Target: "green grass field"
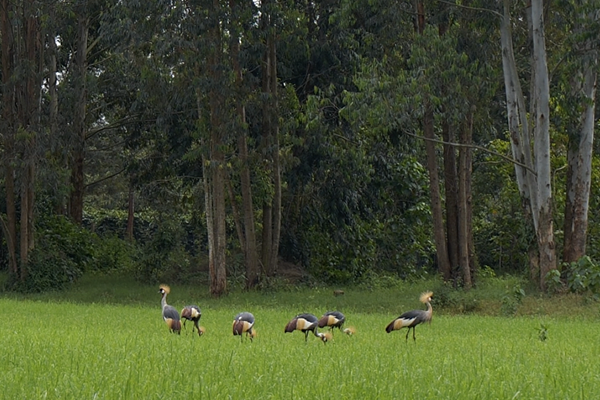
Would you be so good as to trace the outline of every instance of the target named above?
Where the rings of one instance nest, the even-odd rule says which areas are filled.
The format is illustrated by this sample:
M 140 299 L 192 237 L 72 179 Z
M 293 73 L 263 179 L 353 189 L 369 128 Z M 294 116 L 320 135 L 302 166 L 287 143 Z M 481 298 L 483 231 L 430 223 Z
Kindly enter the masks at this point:
M 208 298 L 205 290 L 173 286 L 168 302 L 179 309 L 187 303 L 197 303 L 203 310 L 202 324 L 208 331 L 202 338 L 191 334 L 191 323 L 181 336 L 170 334 L 160 316 L 160 297 L 155 286 L 143 286 L 131 282 L 87 279 L 68 292 L 25 296 L 4 295 L 0 300 L 3 318 L 0 324 L 0 398 L 13 399 L 228 399 L 317 399 L 326 398 L 359 399 L 592 399 L 600 392 L 600 324 L 597 317 L 598 306 L 568 297 L 543 300 L 527 299 L 522 307 L 532 311 L 512 318 L 489 315 L 462 315 L 434 308 L 433 323 L 416 327 L 417 341 L 405 341 L 405 330 L 386 334 L 385 326 L 401 312 L 423 306 L 416 301 L 423 284 L 408 285 L 400 290 L 388 289 L 382 292 L 348 290 L 345 296 L 334 297 L 328 289 L 310 289 L 266 294 L 256 293 L 235 293 L 218 300 Z M 311 312 L 318 315 L 335 307 L 346 314 L 348 326 L 354 326 L 358 333 L 350 337 L 336 331 L 332 342 L 324 344 L 311 335 L 307 344 L 301 332 L 284 334 L 284 325 L 298 312 Z M 258 336 L 253 343 L 231 335 L 232 317 L 240 311 L 251 311 L 255 316 Z M 566 305 L 551 304 L 569 302 L 595 311 L 572 317 L 565 316 Z M 541 341 L 538 331 L 542 324 L 547 327 L 547 340 Z

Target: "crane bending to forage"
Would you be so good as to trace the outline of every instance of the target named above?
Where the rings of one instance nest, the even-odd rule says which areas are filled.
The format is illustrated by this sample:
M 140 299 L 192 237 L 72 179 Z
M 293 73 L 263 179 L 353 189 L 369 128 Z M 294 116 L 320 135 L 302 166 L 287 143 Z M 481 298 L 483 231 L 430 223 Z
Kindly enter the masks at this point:
M 348 334 L 346 335 L 351 336 L 355 334 L 356 333 L 356 329 L 353 327 L 350 327 L 343 329 L 343 333 Z
M 343 325 L 345 321 L 345 315 L 338 311 L 327 311 L 318 321 L 318 328 L 330 327 L 331 334 L 333 334 L 333 329 L 337 327 L 341 331 Z
M 184 321 L 183 325 L 185 326 L 187 321 L 193 321 L 194 325 L 192 332 L 194 331 L 194 327 L 197 331 L 199 336 L 201 336 L 206 332 L 205 328 L 199 325 L 199 321 L 202 315 L 200 308 L 196 305 L 187 305 L 182 309 L 181 313 L 181 317 Z
M 246 312 L 241 312 L 235 316 L 232 327 L 234 336 L 239 335 L 243 340 L 243 334 L 246 333 L 246 336 L 250 338 L 251 342 L 256 336 L 256 332 L 254 329 L 255 318 L 252 313 Z
M 406 342 L 411 328 L 413 331 L 413 339 L 416 343 L 415 330 L 416 326 L 424 322 L 431 322 L 432 316 L 432 309 L 431 302 L 433 293 L 429 291 L 422 293 L 419 300 L 427 305 L 427 310 L 414 310 L 406 312 L 401 315 L 388 324 L 386 328 L 387 333 L 407 327 L 408 329 L 406 336 Z
M 285 333 L 292 332 L 295 330 L 299 330 L 305 334 L 305 342 L 307 342 L 308 333 L 312 332 L 315 336 L 319 338 L 325 343 L 330 340 L 332 337 L 331 333 L 318 333 L 318 325 L 319 321 L 315 315 L 307 313 L 303 313 L 298 315 L 291 320 L 286 326 L 284 331 Z
M 174 333 L 180 334 L 181 328 L 181 323 L 178 311 L 173 307 L 167 304 L 167 296 L 170 292 L 169 286 L 165 285 L 160 285 L 159 292 L 162 296 L 161 300 L 162 310 L 162 316 L 170 331 Z

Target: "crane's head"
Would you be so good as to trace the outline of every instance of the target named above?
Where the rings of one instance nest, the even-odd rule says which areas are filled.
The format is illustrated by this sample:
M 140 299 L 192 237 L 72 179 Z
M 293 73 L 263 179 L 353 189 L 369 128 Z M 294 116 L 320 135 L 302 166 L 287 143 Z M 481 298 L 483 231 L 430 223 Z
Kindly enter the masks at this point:
M 163 294 L 162 295 L 171 293 L 170 292 L 170 287 L 166 285 L 160 285 L 159 288 L 159 293 Z
M 206 328 L 202 326 L 199 326 L 198 331 L 199 336 L 201 336 L 205 334 L 206 332 Z
M 326 333 L 319 333 L 317 334 L 321 340 L 325 343 L 329 342 L 332 338 L 332 334 L 328 332 Z
M 343 330 L 344 333 L 350 336 L 354 335 L 356 333 L 356 329 L 353 327 L 348 327 Z
M 431 301 L 433 294 L 433 292 L 429 291 L 422 293 L 420 297 L 420 301 L 423 303 L 427 303 Z

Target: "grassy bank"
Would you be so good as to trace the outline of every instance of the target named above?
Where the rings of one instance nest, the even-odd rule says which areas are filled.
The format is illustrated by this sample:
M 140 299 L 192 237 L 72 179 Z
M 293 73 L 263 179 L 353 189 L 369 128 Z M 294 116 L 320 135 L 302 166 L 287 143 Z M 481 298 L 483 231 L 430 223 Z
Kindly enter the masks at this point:
M 192 336 L 190 328 L 180 336 L 169 334 L 160 316 L 159 295 L 154 285 L 140 285 L 126 279 L 88 278 L 67 292 L 23 296 L 5 295 L 0 299 L 3 321 L 0 325 L 0 382 L 3 398 L 103 399 L 222 398 L 244 399 L 283 398 L 306 399 L 337 397 L 348 399 L 381 398 L 413 398 L 542 399 L 591 398 L 600 388 L 600 359 L 598 305 L 584 296 L 543 297 L 538 295 L 525 297 L 520 304 L 517 317 L 498 316 L 503 296 L 511 290 L 512 282 L 495 283 L 475 296 L 478 312 L 459 314 L 460 309 L 435 307 L 432 324 L 417 327 L 417 342 L 404 341 L 405 331 L 385 333 L 385 325 L 403 311 L 423 306 L 417 303 L 418 294 L 436 282 L 424 282 L 384 289 L 345 288 L 345 296 L 334 297 L 331 288 L 303 288 L 267 293 L 233 293 L 221 299 L 210 299 L 203 288 L 173 287 L 168 302 L 179 308 L 190 302 L 199 304 L 203 310 L 202 324 L 208 331 L 203 337 Z M 318 315 L 334 307 L 346 313 L 348 325 L 357 328 L 357 334 L 350 337 L 336 331 L 333 342 L 323 344 L 312 335 L 306 344 L 302 333 L 283 333 L 286 322 L 299 312 L 311 312 Z M 231 320 L 239 311 L 251 311 L 255 314 L 258 336 L 253 343 L 231 336 Z M 473 304 L 473 298 L 467 298 L 464 304 Z

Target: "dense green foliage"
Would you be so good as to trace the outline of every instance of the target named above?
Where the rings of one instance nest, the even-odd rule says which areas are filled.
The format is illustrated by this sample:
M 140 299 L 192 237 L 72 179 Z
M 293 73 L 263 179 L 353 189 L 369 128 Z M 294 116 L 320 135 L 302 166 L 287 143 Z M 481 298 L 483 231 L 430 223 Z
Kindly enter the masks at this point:
M 38 70 L 61 77 L 57 84 L 58 118 L 51 120 L 51 92 L 43 86 L 36 141 L 17 134 L 16 147 L 35 142 L 35 241 L 27 278 L 11 277 L 8 287 L 27 292 L 64 288 L 84 275 L 118 270 L 143 282 L 186 282 L 202 284 L 208 280 L 206 214 L 203 185 L 206 152 L 210 130 L 210 93 L 224 95 L 223 151 L 227 177 L 226 216 L 228 276 L 235 289 L 243 282 L 244 262 L 236 224 L 241 218 L 241 162 L 237 141 L 240 130 L 246 133 L 257 232 L 262 228 L 263 206 L 273 198 L 274 185 L 269 178 L 268 144 L 263 133 L 263 106 L 268 99 L 261 85 L 266 30 L 261 30 L 262 2 L 219 2 L 213 3 L 153 0 L 94 0 L 81 7 L 71 2 L 36 3 L 41 35 L 56 44 L 56 71 L 45 64 Z M 484 276 L 487 272 L 528 276 L 528 253 L 536 238 L 530 221 L 525 218 L 514 175 L 507 132 L 497 4 L 473 0 L 468 8 L 445 2 L 425 2 L 426 29 L 419 35 L 415 30 L 415 2 L 370 0 L 300 1 L 283 0 L 264 3 L 274 17 L 269 28 L 276 32 L 279 154 L 282 167 L 282 208 L 280 258 L 308 272 L 301 283 L 355 284 L 367 287 L 399 279 L 419 279 L 437 274 L 422 126 L 425 101 L 430 101 L 435 111 L 436 135 L 447 122 L 455 132 L 473 109 L 473 145 L 472 198 L 475 253 Z M 546 24 L 552 80 L 552 165 L 557 249 L 562 247 L 560 228 L 564 219 L 566 154 L 569 136 L 576 135 L 577 125 L 569 83 L 577 67 L 575 44 L 596 33 L 594 23 L 587 32 L 576 32 L 578 9 L 572 2 L 550 1 Z M 82 228 L 64 218 L 73 184 L 74 113 L 81 95 L 74 65 L 78 50 L 78 22 L 90 22 L 85 77 L 85 196 Z M 587 259 L 575 265 L 567 265 L 553 277 L 557 291 L 600 292 L 596 261 L 600 259 L 600 216 L 590 213 Z M 529 63 L 527 22 L 522 1 L 514 1 L 514 38 L 519 68 Z M 591 210 L 599 209 L 600 168 L 593 168 Z M 2 236 L 1 271 L 9 271 L 6 234 Z M 4 169 L 17 162 L 4 141 L 2 151 Z M 263 277 L 260 288 L 273 288 L 287 277 Z M 6 220 L 6 178 L 3 173 L 1 215 Z M 133 210 L 133 238 L 126 237 L 129 207 Z M 209 29 L 216 20 L 223 27 L 218 42 Z M 209 64 L 215 48 L 221 53 L 217 66 Z M 239 105 L 244 105 L 245 121 L 238 120 Z M 17 186 L 25 181 L 22 172 L 15 172 Z M 239 66 L 242 83 L 236 83 L 236 61 Z M 467 299 L 459 302 L 467 309 L 475 306 Z

